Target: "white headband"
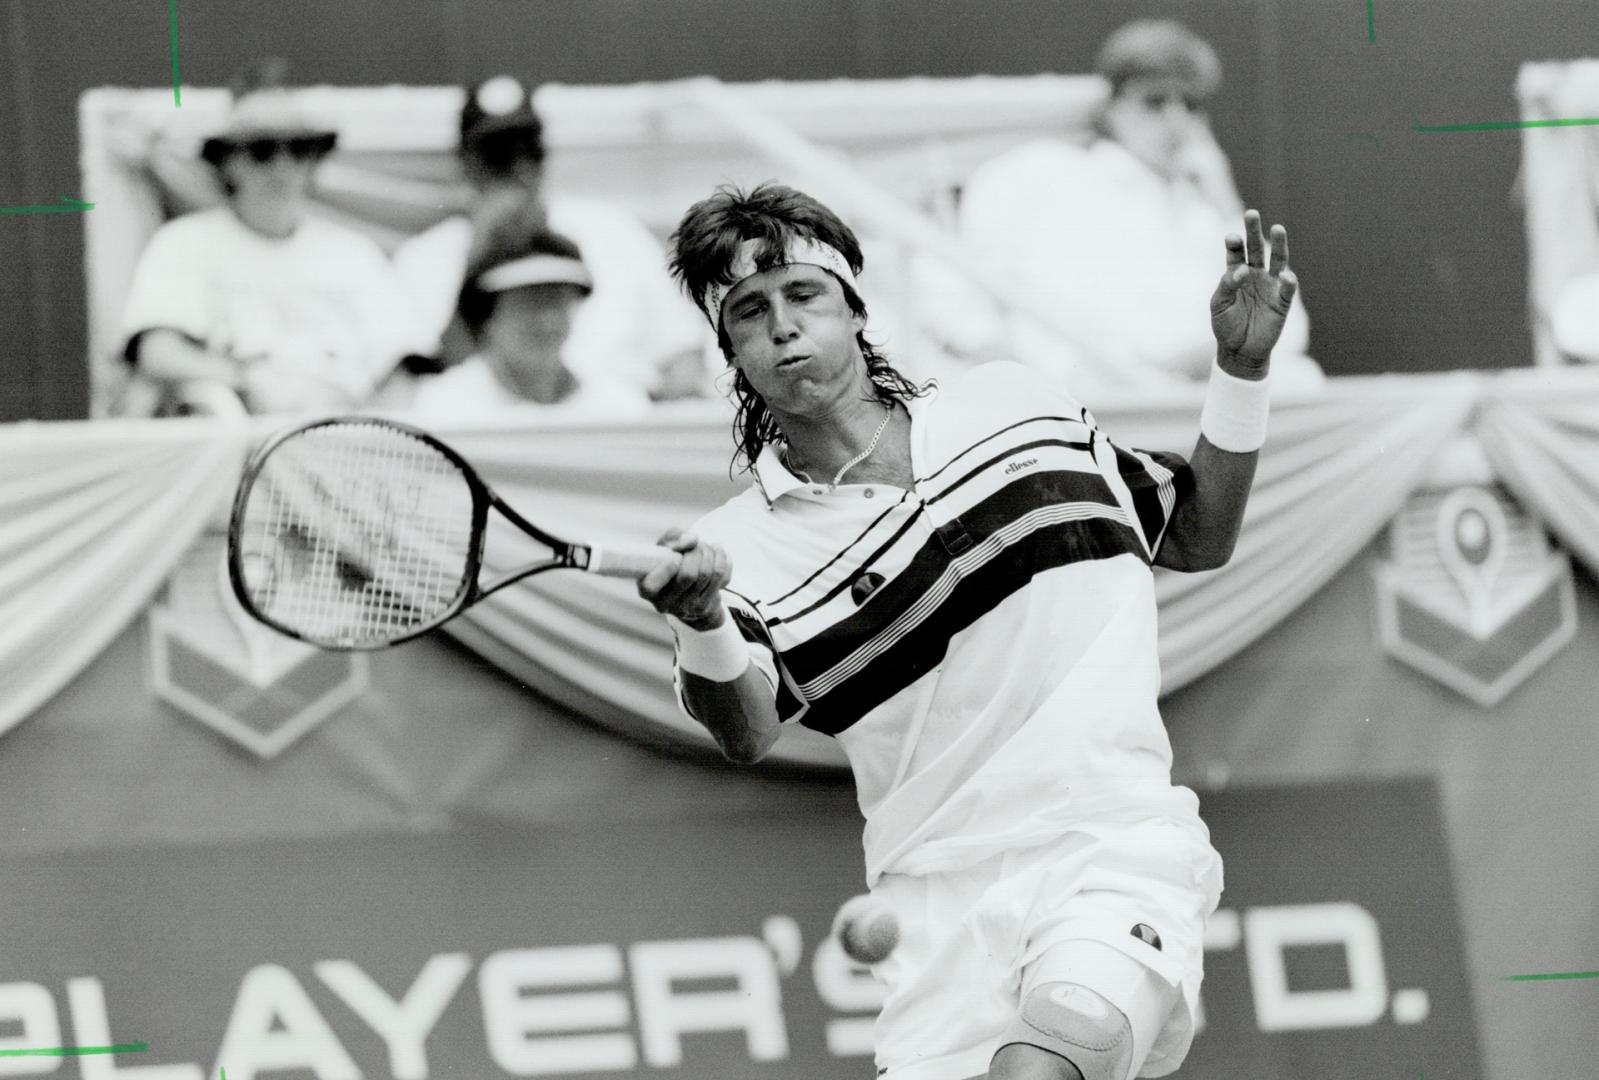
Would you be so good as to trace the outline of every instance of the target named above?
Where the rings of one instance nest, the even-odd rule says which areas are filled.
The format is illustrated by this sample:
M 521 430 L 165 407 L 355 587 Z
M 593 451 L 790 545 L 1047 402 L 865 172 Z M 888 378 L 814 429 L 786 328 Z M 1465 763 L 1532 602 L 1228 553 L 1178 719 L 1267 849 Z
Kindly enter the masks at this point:
M 494 267 L 478 276 L 476 284 L 486 292 L 498 292 L 526 286 L 556 284 L 572 285 L 583 289 L 585 293 L 592 292 L 592 276 L 581 261 L 565 256 L 540 254 L 517 259 Z
M 841 252 L 831 246 L 803 236 L 794 235 L 785 247 L 780 265 L 802 264 L 813 265 L 829 270 L 859 293 L 859 288 L 848 262 Z M 763 240 L 749 239 L 742 242 L 730 269 L 732 281 L 729 285 L 713 284 L 707 288 L 704 299 L 704 312 L 714 329 L 719 329 L 721 309 L 726 298 L 739 283 L 758 272 L 755 263 L 755 254 L 765 246 Z

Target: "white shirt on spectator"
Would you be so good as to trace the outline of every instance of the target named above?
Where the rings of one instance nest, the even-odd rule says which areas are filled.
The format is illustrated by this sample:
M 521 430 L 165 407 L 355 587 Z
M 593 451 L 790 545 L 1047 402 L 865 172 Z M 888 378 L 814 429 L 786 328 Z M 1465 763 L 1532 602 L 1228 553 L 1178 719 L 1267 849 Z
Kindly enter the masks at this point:
M 1570 359 L 1590 363 L 1599 362 L 1599 270 L 1573 278 L 1559 291 L 1551 318 L 1551 330 L 1557 347 L 1564 356 Z
M 293 406 L 302 409 L 340 408 L 363 402 L 400 359 L 411 338 L 404 296 L 391 264 L 375 242 L 361 234 L 326 221 L 307 219 L 286 239 L 267 238 L 244 225 L 229 207 L 186 214 L 159 227 L 143 251 L 134 274 L 122 322 L 123 343 L 147 330 L 170 329 L 186 335 L 213 353 L 248 363 L 274 363 L 305 379 L 304 399 Z
M 647 414 L 651 404 L 645 392 L 626 381 L 605 374 L 575 375 L 578 389 L 557 403 L 542 403 L 520 396 L 502 382 L 484 355 L 476 354 L 440 374 L 421 378 L 410 408 L 411 414 L 425 423 L 471 422 L 489 418 L 500 420 L 518 416 L 569 416 L 600 419 L 635 419 Z
M 563 353 L 563 361 L 577 376 L 601 375 L 626 381 L 646 392 L 654 383 L 661 362 L 685 351 L 704 353 L 708 331 L 704 320 L 680 292 L 668 274 L 663 247 L 640 221 L 618 206 L 584 197 L 558 196 L 547 202 L 548 228 L 574 241 L 595 285 L 576 316 Z M 394 256 L 428 340 L 421 352 L 435 348 L 454 314 L 473 240 L 472 224 L 466 216 L 453 216 L 402 244 Z
M 1215 351 L 1208 301 L 1225 267 L 1224 236 L 1243 231 L 1243 219 L 1210 202 L 1191 181 L 1167 181 L 1113 140 L 1101 139 L 1086 148 L 1048 137 L 1023 144 L 978 167 L 963 190 L 960 206 L 960 236 L 982 267 L 1036 307 L 1051 309 L 1074 331 L 1075 347 L 1031 320 L 1015 315 L 1000 316 L 972 287 L 960 290 L 975 299 L 953 306 L 940 299 L 942 335 L 963 352 L 991 355 L 996 347 L 1085 398 L 1113 387 L 1095 372 L 1126 366 L 1185 381 L 1205 378 Z M 1273 356 L 1274 382 L 1321 382 L 1320 370 L 1308 358 L 1308 317 L 1297 297 Z

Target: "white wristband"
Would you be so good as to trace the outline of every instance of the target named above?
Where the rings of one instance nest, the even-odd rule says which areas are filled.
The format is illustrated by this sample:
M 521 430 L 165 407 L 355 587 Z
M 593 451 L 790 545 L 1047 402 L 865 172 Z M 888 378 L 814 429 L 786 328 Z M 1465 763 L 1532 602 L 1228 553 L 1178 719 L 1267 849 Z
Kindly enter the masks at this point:
M 1208 441 L 1220 449 L 1231 452 L 1246 453 L 1259 450 L 1265 441 L 1269 411 L 1269 378 L 1258 380 L 1243 379 L 1225 372 L 1214 359 L 1200 421 L 1200 431 Z
M 716 682 L 732 682 L 745 672 L 750 662 L 748 649 L 730 614 L 725 614 L 721 625 L 709 631 L 699 631 L 669 615 L 666 619 L 676 638 L 678 665 L 682 670 Z

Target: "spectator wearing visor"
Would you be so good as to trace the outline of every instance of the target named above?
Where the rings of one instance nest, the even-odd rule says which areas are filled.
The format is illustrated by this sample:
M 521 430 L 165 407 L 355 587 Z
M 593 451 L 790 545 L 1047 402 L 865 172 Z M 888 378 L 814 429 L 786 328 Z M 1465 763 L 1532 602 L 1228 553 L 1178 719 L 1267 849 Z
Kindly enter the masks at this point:
M 529 229 L 515 218 L 494 231 L 470 268 L 456 308 L 460 323 L 474 341 L 475 351 L 462 362 L 420 381 L 413 405 L 414 415 L 425 423 L 468 423 L 487 418 L 503 419 L 510 415 L 573 415 L 609 419 L 637 418 L 647 411 L 650 400 L 639 388 L 604 372 L 574 372 L 565 359 L 566 344 L 583 309 L 594 293 L 593 279 L 577 246 L 568 238 L 544 229 Z
M 664 248 L 639 220 L 619 206 L 584 196 L 546 191 L 544 129 L 527 86 L 509 75 L 499 75 L 467 87 L 461 113 L 459 154 L 463 173 L 474 194 L 471 210 L 451 217 L 404 244 L 394 256 L 417 310 L 443 367 L 458 361 L 473 342 L 453 316 L 468 267 L 479 260 L 497 223 L 518 216 L 526 227 L 545 227 L 571 239 L 580 249 L 593 281 L 591 293 L 574 318 L 563 361 L 575 374 L 629 382 L 657 400 L 704 395 L 710 387 L 709 340 L 696 312 L 683 299 L 667 274 Z

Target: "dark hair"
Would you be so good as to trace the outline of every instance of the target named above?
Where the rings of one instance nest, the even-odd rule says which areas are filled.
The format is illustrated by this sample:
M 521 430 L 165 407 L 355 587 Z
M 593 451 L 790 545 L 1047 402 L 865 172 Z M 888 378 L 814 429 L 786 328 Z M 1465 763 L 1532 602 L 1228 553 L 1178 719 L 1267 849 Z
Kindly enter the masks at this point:
M 542 220 L 513 215 L 501 222 L 470 261 L 458 300 L 457 313 L 472 338 L 477 339 L 492 316 L 499 293 L 481 288 L 477 283 L 480 275 L 493 267 L 532 255 L 557 255 L 582 261 L 580 250 L 572 240 L 545 227 Z
M 689 208 L 671 236 L 670 271 L 698 308 L 703 310 L 706 292 L 712 285 L 733 286 L 732 266 L 744 240 L 762 241 L 753 261 L 758 272 L 784 265 L 788 241 L 799 236 L 828 245 L 842 254 L 854 275 L 863 272 L 864 258 L 856 235 L 834 212 L 811 196 L 771 181 L 746 192 L 728 184 Z M 750 470 L 765 445 L 782 437 L 780 428 L 765 403 L 741 371 L 735 371 L 731 392 L 737 406 L 733 424 L 736 452 L 732 463 L 744 462 L 741 472 Z M 916 384 L 899 372 L 862 332 L 856 335 L 877 400 L 887 404 L 925 395 L 931 387 Z M 839 279 L 850 312 L 863 319 L 868 315 L 864 301 L 850 284 Z M 732 343 L 718 316 L 714 324 L 723 357 L 732 362 Z

